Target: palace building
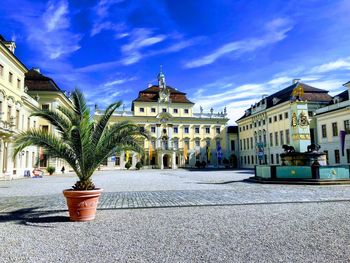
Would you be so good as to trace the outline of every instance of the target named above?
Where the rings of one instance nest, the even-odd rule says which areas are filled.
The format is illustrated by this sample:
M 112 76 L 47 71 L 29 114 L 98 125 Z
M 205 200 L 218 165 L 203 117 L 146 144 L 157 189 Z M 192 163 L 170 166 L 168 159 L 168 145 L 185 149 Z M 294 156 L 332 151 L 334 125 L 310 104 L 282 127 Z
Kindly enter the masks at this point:
M 52 78 L 47 77 L 41 73 L 39 68 L 34 68 L 25 73 L 25 85 L 26 85 L 28 94 L 37 100 L 39 108 L 51 110 L 55 111 L 60 106 L 68 108 L 73 109 L 72 103 L 68 97 L 59 87 Z M 57 158 L 50 158 L 46 155 L 44 151 L 39 151 L 39 160 L 37 166 L 42 169 L 52 166 L 56 168 L 56 171 L 60 170 L 64 165 L 67 171 L 69 166 L 65 161 Z M 60 134 L 55 127 L 46 120 L 39 118 L 38 121 L 38 128 L 44 131 L 58 135 Z
M 238 149 L 238 143 L 237 130 L 233 127 L 227 127 L 228 117 L 227 119 L 226 107 L 221 113 L 214 113 L 212 108 L 209 112 L 204 112 L 201 107 L 199 112 L 194 112 L 194 103 L 188 99 L 186 93 L 180 91 L 166 84 L 165 76 L 161 70 L 157 77 L 158 81 L 158 85 L 150 85 L 145 89 L 139 92 L 138 97 L 132 101 L 131 111 L 124 110 L 116 111 L 112 118 L 112 122 L 131 121 L 149 131 L 151 138 L 144 141 L 144 145 L 145 153 L 143 157 L 131 152 L 121 152 L 109 158 L 105 163 L 105 167 L 112 168 L 124 168 L 127 161 L 134 167 L 138 161 L 142 162 L 144 166 L 163 169 L 168 168 L 175 169 L 179 167 L 193 167 L 199 164 L 204 164 L 208 167 L 217 167 L 223 165 L 229 165 L 233 166 L 237 163 Z M 95 109 L 95 117 L 97 118 L 103 113 L 101 110 Z
M 307 146 L 317 141 L 317 125 L 315 115 L 316 110 L 329 104 L 332 98 L 326 90 L 315 88 L 301 82 L 297 79 L 289 86 L 269 96 L 265 96 L 258 102 L 245 111 L 244 116 L 237 120 L 239 132 L 239 140 L 240 154 L 239 159 L 241 168 L 252 168 L 256 165 L 261 164 L 269 164 L 276 165 L 280 164 L 280 154 L 283 153 L 282 144 L 291 145 L 298 151 L 303 152 L 307 150 Z
M 33 169 L 38 157 L 38 149 L 35 147 L 28 147 L 23 151 L 14 159 L 12 158 L 13 150 L 13 136 L 21 132 L 38 126 L 38 118 L 30 116 L 31 112 L 39 106 L 39 103 L 29 95 L 25 86 L 25 73 L 28 71 L 26 67 L 14 54 L 16 46 L 13 41 L 6 41 L 0 34 L 0 179 L 10 179 L 23 176 Z
M 350 81 L 343 85 L 348 89 L 333 97 L 333 98 L 327 106 L 316 110 L 317 130 L 317 137 L 318 143 L 323 151 L 326 152 L 329 165 L 346 164 L 350 165 Z

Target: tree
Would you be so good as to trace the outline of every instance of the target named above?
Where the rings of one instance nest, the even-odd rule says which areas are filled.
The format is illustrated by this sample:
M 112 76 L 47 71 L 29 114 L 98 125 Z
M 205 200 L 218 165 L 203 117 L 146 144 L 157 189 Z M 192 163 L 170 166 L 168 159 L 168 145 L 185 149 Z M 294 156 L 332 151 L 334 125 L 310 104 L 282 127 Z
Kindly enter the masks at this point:
M 48 121 L 55 126 L 59 133 L 59 137 L 55 134 L 36 129 L 29 130 L 21 133 L 15 138 L 14 146 L 14 157 L 27 146 L 34 145 L 43 148 L 48 156 L 60 158 L 66 161 L 75 172 L 79 179 L 72 188 L 75 190 L 91 190 L 96 188 L 91 179 L 94 172 L 106 158 L 116 153 L 126 149 L 138 152 L 143 152 L 142 142 L 147 135 L 145 131 L 141 131 L 139 126 L 127 121 L 118 123 L 110 124 L 111 117 L 117 108 L 121 106 L 121 102 L 112 103 L 107 108 L 102 116 L 95 121 L 90 114 L 90 110 L 86 103 L 84 96 L 77 88 L 72 94 L 73 109 L 65 107 L 59 106 L 58 111 L 54 111 L 45 109 L 35 111 L 30 115 L 40 117 Z

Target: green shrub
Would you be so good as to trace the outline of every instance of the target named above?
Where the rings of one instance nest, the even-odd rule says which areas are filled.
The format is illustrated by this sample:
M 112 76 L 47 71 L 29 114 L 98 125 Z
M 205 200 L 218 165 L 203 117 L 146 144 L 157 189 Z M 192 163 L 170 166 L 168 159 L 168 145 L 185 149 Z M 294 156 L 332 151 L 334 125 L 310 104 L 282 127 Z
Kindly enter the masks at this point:
M 139 170 L 141 169 L 143 165 L 142 164 L 141 162 L 137 162 L 136 165 L 136 169 Z
M 55 167 L 51 166 L 48 166 L 46 170 L 47 170 L 47 171 L 51 176 L 55 171 Z
M 125 167 L 128 171 L 131 166 L 130 162 L 126 162 Z

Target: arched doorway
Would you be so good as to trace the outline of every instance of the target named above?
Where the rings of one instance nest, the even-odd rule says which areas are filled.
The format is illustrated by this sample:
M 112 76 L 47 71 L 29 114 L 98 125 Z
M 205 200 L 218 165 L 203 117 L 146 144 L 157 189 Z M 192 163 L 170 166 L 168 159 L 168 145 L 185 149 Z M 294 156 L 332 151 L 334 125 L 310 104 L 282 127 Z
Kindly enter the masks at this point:
M 163 160 L 163 168 L 166 169 L 170 168 L 170 156 L 166 154 L 164 154 L 163 158 L 162 162 Z

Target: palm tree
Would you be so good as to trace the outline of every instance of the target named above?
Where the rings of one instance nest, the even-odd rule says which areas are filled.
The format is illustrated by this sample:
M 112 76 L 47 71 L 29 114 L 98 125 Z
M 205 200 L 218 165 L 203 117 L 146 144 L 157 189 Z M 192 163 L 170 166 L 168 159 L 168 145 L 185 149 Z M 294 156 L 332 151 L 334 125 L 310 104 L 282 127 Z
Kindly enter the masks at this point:
M 76 190 L 89 190 L 96 189 L 90 177 L 94 172 L 106 158 L 122 150 L 132 150 L 138 152 L 142 152 L 142 140 L 148 136 L 140 127 L 127 121 L 118 123 L 110 124 L 110 119 L 115 110 L 121 106 L 121 102 L 112 103 L 98 120 L 94 120 L 90 114 L 90 110 L 86 103 L 84 96 L 77 88 L 72 94 L 73 109 L 59 106 L 57 111 L 44 109 L 33 112 L 30 116 L 37 116 L 45 119 L 55 126 L 59 133 L 59 136 L 36 129 L 29 130 L 21 133 L 15 138 L 14 147 L 14 157 L 27 146 L 34 145 L 43 148 L 48 156 L 65 160 L 75 172 L 79 179 L 73 187 Z

